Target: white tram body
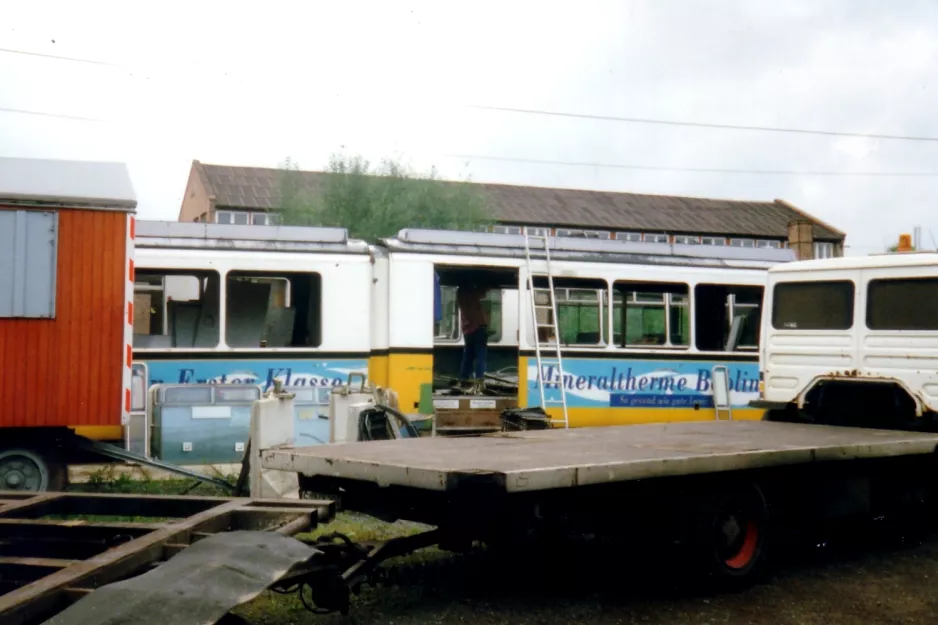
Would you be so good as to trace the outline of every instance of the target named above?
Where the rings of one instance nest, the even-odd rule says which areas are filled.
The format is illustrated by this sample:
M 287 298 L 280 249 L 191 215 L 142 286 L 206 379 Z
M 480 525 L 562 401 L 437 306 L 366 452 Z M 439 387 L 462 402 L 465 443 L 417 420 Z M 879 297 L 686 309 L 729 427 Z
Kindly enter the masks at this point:
M 427 398 L 458 376 L 462 341 L 455 301 L 456 285 L 468 279 L 490 288 L 485 303 L 490 318 L 487 372 L 518 378 L 518 406 L 539 406 L 531 291 L 527 290 L 529 270 L 538 275 L 546 272 L 543 250 L 532 248 L 530 265 L 522 235 L 408 229 L 373 245 L 347 238 L 345 229 L 138 222 L 134 338 L 135 372 L 146 388 L 158 383 L 241 382 L 268 386 L 278 379 L 288 386 L 332 387 L 346 382 L 349 373 L 365 373 L 374 384 L 394 389 L 404 412 L 427 411 Z M 761 412 L 747 406 L 758 394 L 758 343 L 762 294 L 768 267 L 793 260 L 792 250 L 626 242 L 549 237 L 564 374 L 545 365 L 545 394 L 556 395 L 564 384 L 571 427 L 715 418 L 710 381 L 715 366 L 728 368 L 734 418 L 758 418 Z M 538 344 L 550 346 L 553 337 L 543 335 Z

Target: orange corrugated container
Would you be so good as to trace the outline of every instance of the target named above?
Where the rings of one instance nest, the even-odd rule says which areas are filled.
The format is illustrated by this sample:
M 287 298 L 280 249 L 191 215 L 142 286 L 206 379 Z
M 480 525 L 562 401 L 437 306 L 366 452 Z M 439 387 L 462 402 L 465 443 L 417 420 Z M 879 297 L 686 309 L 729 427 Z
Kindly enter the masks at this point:
M 129 411 L 133 276 L 133 215 L 136 205 L 126 168 L 122 164 L 14 159 L 0 159 L 0 427 L 68 427 L 96 439 L 119 439 Z

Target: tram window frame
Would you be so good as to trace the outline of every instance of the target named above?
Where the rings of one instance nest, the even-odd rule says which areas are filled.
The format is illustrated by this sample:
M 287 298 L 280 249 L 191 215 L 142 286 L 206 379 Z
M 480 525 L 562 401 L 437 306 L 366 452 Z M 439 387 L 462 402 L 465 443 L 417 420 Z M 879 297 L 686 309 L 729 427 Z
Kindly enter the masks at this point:
M 619 334 L 615 341 L 615 346 L 630 349 L 690 350 L 693 325 L 691 317 L 690 288 L 689 284 L 678 282 L 650 282 L 630 280 L 618 280 L 613 283 L 612 321 L 614 332 L 618 330 Z M 629 311 L 634 308 L 641 311 L 641 341 L 653 336 L 661 336 L 664 341 L 655 343 L 630 341 Z M 646 309 L 662 309 L 660 324 L 664 323 L 663 334 L 658 333 L 650 334 L 647 330 Z M 680 326 L 680 332 L 675 332 L 676 326 Z M 675 336 L 682 340 L 675 341 Z
M 136 268 L 134 278 L 133 331 L 132 346 L 135 351 L 151 351 L 215 349 L 221 345 L 220 327 L 221 311 L 221 274 L 215 270 L 196 269 L 152 268 Z M 174 299 L 172 294 L 167 294 L 167 278 L 190 278 L 195 281 L 194 287 L 197 299 Z M 184 332 L 192 327 L 196 328 L 191 339 L 179 344 Z M 148 332 L 138 332 L 140 320 L 149 321 Z M 193 321 L 195 325 L 187 328 L 184 320 Z M 142 296 L 151 295 L 147 304 Z M 198 344 L 201 337 L 206 337 L 205 342 Z M 179 319 L 184 319 L 183 324 L 177 325 Z M 154 299 L 151 294 L 160 294 Z M 142 337 L 161 337 L 155 339 Z
M 322 275 L 317 272 L 305 271 L 257 270 L 229 269 L 225 275 L 224 311 L 225 315 L 225 343 L 229 348 L 239 350 L 306 350 L 318 348 L 322 344 L 323 318 Z M 248 302 L 255 303 L 259 295 L 244 295 L 245 300 L 232 298 L 232 283 L 242 279 L 247 283 L 269 281 L 273 284 L 282 279 L 285 283 L 282 293 L 282 305 L 276 306 L 278 295 L 272 287 L 267 294 L 268 307 L 264 314 L 263 323 L 259 330 L 255 325 L 245 332 L 258 336 L 256 343 L 252 340 L 237 340 L 232 336 L 234 310 L 241 312 L 246 311 Z M 282 331 L 279 337 L 271 334 L 277 325 L 276 317 L 271 315 L 271 310 L 292 311 L 285 314 L 293 320 L 278 325 Z
M 453 285 L 440 285 L 442 317 L 439 323 L 434 322 L 434 343 L 446 345 L 451 344 L 459 344 L 463 339 L 463 334 L 461 328 L 461 316 L 458 309 L 456 297 L 458 288 Z M 508 289 L 494 288 L 488 291 L 482 300 L 482 305 L 489 322 L 489 329 L 488 342 L 493 343 L 498 343 L 502 340 L 504 324 L 503 319 L 503 291 Z
M 557 324 L 560 330 L 560 345 L 578 348 L 604 348 L 608 346 L 607 316 L 609 283 L 606 279 L 587 277 L 578 278 L 564 277 L 554 277 L 553 281 L 557 314 Z M 545 325 L 538 328 L 528 329 L 528 341 L 534 341 L 533 331 L 538 331 L 539 342 L 551 345 L 555 344 L 552 328 Z M 552 311 L 548 308 L 539 308 L 535 310 L 539 324 L 552 324 Z M 550 306 L 550 301 L 543 290 L 534 296 L 538 306 Z M 537 275 L 534 279 L 535 289 L 548 289 L 547 279 Z M 595 319 L 595 329 L 584 329 L 583 322 L 587 320 L 587 328 L 591 328 L 590 316 Z M 582 340 L 584 335 L 595 335 L 595 340 Z M 530 306 L 530 296 L 524 295 L 528 302 L 525 306 Z M 530 318 L 531 313 L 529 309 L 525 314 Z
M 758 350 L 762 321 L 764 294 L 764 288 L 760 285 L 745 285 L 729 283 L 700 283 L 694 286 L 695 307 L 694 305 L 695 346 L 698 351 L 713 352 L 725 352 L 729 338 L 738 309 L 746 310 L 737 342 L 732 351 L 752 352 Z M 710 325 L 714 317 L 722 328 L 718 344 L 714 337 L 716 331 L 710 332 Z

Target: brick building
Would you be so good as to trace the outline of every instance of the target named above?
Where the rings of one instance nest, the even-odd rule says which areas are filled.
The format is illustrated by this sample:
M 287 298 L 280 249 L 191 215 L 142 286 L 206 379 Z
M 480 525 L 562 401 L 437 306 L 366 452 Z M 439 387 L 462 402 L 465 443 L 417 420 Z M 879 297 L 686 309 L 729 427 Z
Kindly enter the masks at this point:
M 801 259 L 843 256 L 845 233 L 780 199 L 760 202 L 695 198 L 687 197 L 476 183 L 497 223 L 493 228 L 497 232 L 520 233 L 525 229 L 532 233 L 657 242 L 670 242 L 749 247 L 794 247 Z M 195 160 L 192 165 L 178 220 L 261 225 L 275 223 L 276 216 L 269 213 L 280 205 L 280 170 L 272 168 L 242 167 L 204 164 Z M 328 174 L 320 172 L 300 172 L 300 184 L 308 191 L 317 192 Z

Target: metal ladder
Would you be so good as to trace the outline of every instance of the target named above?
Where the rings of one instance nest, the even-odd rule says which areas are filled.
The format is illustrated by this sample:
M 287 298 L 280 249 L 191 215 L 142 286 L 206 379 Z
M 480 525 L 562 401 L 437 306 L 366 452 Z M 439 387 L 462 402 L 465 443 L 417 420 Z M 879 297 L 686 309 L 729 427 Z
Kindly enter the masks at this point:
M 563 428 L 569 428 L 568 408 L 564 383 L 564 374 L 559 325 L 555 301 L 555 294 L 549 247 L 549 236 L 531 235 L 525 232 L 524 237 L 528 279 L 528 291 L 531 303 L 534 343 L 537 366 L 537 380 L 540 397 L 540 406 L 546 412 L 548 403 L 562 406 L 563 419 L 551 419 L 550 424 L 563 424 Z M 545 359 L 542 355 L 539 332 L 543 328 L 553 331 L 555 351 L 555 358 L 549 358 L 547 364 L 554 364 L 558 375 L 560 399 L 547 400 L 545 395 L 543 375 Z M 547 273 L 539 276 L 547 278 L 548 288 L 535 288 L 531 244 L 531 239 L 541 239 L 543 243 L 543 250 Z M 538 321 L 538 310 L 549 310 L 550 322 L 545 324 Z M 538 303 L 538 293 L 546 293 L 548 303 Z

